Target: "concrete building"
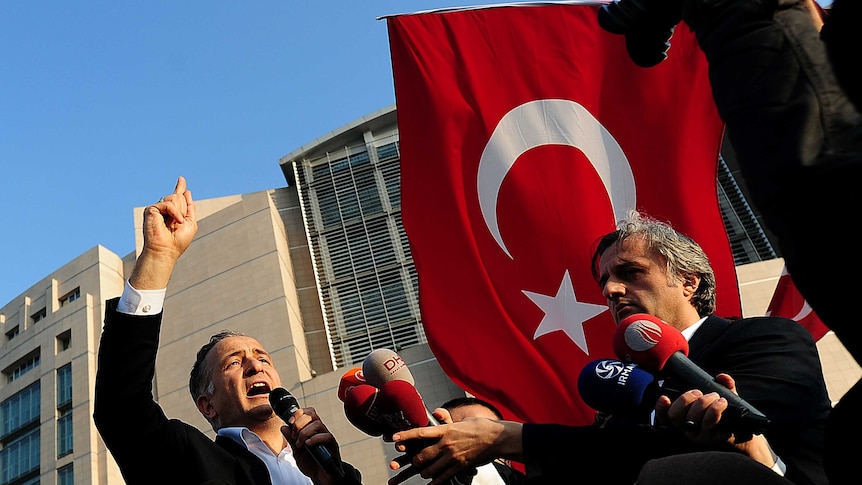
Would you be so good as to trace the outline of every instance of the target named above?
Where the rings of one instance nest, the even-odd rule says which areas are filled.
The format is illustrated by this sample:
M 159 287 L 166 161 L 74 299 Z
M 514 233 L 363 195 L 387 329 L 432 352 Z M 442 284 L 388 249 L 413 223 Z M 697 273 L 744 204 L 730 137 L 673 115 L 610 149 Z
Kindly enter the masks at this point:
M 418 308 L 415 271 L 401 222 L 398 138 L 394 106 L 379 111 L 332 132 L 280 159 L 281 166 L 288 186 L 252 193 L 198 201 L 199 231 L 193 244 L 179 262 L 167 293 L 154 392 L 167 415 L 187 421 L 213 436 L 213 432 L 195 407 L 188 392 L 188 376 L 196 351 L 213 333 L 228 328 L 248 333 L 263 341 L 274 358 L 285 387 L 304 404 L 315 407 L 337 437 L 344 459 L 360 467 L 366 484 L 384 483 L 391 474 L 386 464 L 396 455 L 391 444 L 358 431 L 347 420 L 335 392 L 343 372 L 357 365 L 375 348 L 393 348 L 405 359 L 429 408 L 464 393 L 444 375 L 427 345 Z M 92 424 L 94 375 L 105 300 L 120 295 L 142 243 L 140 232 L 143 208 L 136 208 L 130 229 L 137 238 L 135 252 L 120 257 L 100 245 L 81 255 L 0 308 L 0 327 L 5 335 L 0 344 L 0 421 L 0 484 L 123 484 L 123 478 Z M 779 257 L 751 262 L 754 245 L 739 243 L 743 253 L 737 267 L 745 315 L 764 314 L 784 263 Z M 862 375 L 862 371 L 831 333 L 818 342 L 831 397 L 836 400 Z M 135 421 L 130 415 L 129 436 L 134 439 Z M 414 477 L 409 484 L 426 482 Z

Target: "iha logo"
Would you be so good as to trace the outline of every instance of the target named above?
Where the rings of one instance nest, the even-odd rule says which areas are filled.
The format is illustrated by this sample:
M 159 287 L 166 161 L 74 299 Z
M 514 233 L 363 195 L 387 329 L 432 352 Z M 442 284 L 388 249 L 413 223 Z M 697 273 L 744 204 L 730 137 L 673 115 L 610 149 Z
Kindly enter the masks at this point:
M 662 330 L 658 323 L 650 320 L 641 319 L 633 322 L 626 328 L 624 338 L 626 345 L 632 350 L 638 352 L 646 351 L 654 347 L 660 341 L 662 334 Z

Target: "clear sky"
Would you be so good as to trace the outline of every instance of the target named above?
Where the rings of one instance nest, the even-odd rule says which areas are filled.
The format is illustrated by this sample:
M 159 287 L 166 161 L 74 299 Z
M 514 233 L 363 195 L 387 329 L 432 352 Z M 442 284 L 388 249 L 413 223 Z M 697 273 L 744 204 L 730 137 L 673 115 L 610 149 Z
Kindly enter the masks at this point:
M 205 0 L 126 2 L 92 0 L 83 2 L 39 1 L 4 2 L 0 17 L 0 303 L 1 308 L 47 275 L 99 244 L 123 257 L 134 250 L 133 208 L 145 206 L 172 189 L 178 175 L 185 176 L 197 200 L 287 186 L 277 161 L 283 156 L 330 131 L 395 102 L 386 22 L 379 16 L 446 7 L 500 2 L 416 0 L 296 0 L 240 2 Z
M 278 164 L 279 158 L 339 127 L 395 102 L 386 22 L 380 16 L 447 7 L 501 3 L 492 1 L 422 0 L 257 0 L 253 2 L 198 0 L 127 2 L 96 0 L 73 2 L 32 0 L 4 2 L 0 16 L 0 288 L 0 308 L 52 272 L 100 243 L 122 257 L 134 250 L 133 208 L 147 205 L 171 190 L 178 175 L 185 175 L 197 200 L 287 186 Z

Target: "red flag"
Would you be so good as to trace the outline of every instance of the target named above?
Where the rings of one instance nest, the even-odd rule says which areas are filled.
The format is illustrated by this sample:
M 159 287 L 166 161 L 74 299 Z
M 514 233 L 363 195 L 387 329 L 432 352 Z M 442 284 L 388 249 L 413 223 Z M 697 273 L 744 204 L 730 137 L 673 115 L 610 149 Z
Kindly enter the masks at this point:
M 673 225 L 702 243 L 717 271 L 719 311 L 727 316 L 740 316 L 739 294 L 732 256 L 717 204 L 716 168 L 723 128 L 713 104 L 704 59 L 687 28 L 678 27 L 668 61 L 648 70 L 634 65 L 626 54 L 623 37 L 606 33 L 596 23 L 598 3 L 577 5 L 527 4 L 417 13 L 387 18 L 401 143 L 402 216 L 419 277 L 419 300 L 428 342 L 444 371 L 466 391 L 497 404 L 509 419 L 577 424 L 591 423 L 594 413 L 577 395 L 576 379 L 583 366 L 598 358 L 616 358 L 610 345 L 614 325 L 600 290 L 589 270 L 591 246 L 634 206 Z
M 812 309 L 796 287 L 785 266 L 784 267 L 765 315 L 780 316 L 794 320 L 804 326 L 811 334 L 816 341 L 823 337 L 829 330 Z

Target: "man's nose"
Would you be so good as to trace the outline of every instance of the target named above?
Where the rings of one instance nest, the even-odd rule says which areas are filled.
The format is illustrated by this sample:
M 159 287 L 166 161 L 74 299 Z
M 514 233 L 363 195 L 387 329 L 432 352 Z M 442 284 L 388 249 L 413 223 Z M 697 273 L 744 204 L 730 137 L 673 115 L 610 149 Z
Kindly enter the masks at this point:
M 257 359 L 253 358 L 247 358 L 246 361 L 246 371 L 247 375 L 253 375 L 258 373 L 262 371 L 263 365 L 261 361 Z
M 619 282 L 609 280 L 604 284 L 602 293 L 605 298 L 609 300 L 613 300 L 624 294 L 625 294 L 625 286 Z

